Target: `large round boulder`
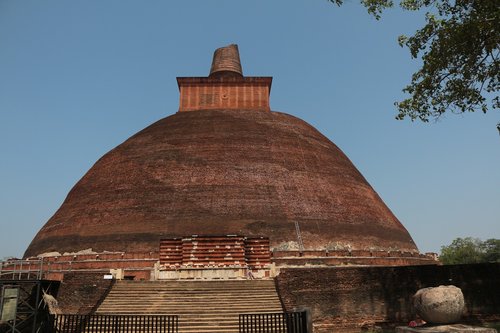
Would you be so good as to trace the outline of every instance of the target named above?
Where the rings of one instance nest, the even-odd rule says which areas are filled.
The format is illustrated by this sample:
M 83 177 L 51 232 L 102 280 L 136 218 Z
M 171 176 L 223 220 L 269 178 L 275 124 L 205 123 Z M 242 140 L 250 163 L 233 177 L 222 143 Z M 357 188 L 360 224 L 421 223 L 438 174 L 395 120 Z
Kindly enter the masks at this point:
M 461 289 L 451 285 L 447 286 L 441 286 L 432 288 L 424 288 L 417 291 L 413 298 L 413 304 L 418 315 L 424 320 L 429 323 L 438 324 L 451 324 L 459 321 L 464 311 L 464 298 Z

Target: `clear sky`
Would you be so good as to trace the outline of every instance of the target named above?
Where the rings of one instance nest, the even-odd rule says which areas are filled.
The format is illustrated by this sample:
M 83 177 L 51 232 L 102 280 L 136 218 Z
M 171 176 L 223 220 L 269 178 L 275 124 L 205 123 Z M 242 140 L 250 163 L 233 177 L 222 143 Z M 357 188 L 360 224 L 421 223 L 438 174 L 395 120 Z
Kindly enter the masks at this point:
M 323 0 L 190 1 L 66 0 L 0 0 L 0 257 L 21 256 L 35 234 L 60 206 L 70 189 L 102 155 L 151 123 L 176 112 L 178 105 L 177 76 L 208 76 L 214 49 L 232 43 L 239 45 L 244 74 L 251 76 L 273 76 L 270 108 L 300 117 L 314 126 L 344 151 L 409 231 L 422 252 L 437 251 L 457 237 L 500 238 L 500 137 L 495 127 L 500 118 L 498 111 L 487 114 L 447 115 L 439 121 L 426 124 L 395 120 L 394 101 L 402 98 L 401 90 L 420 63 L 396 43 L 398 34 L 411 34 L 423 23 L 422 15 L 394 10 L 388 11 L 379 22 L 369 16 L 357 0 L 348 1 L 341 9 Z

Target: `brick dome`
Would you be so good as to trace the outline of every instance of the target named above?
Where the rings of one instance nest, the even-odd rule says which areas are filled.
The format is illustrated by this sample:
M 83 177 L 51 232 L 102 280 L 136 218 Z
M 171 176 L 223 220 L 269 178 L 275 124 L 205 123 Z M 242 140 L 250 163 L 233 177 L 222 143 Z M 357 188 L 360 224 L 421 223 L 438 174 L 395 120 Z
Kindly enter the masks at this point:
M 341 150 L 313 127 L 298 118 L 279 112 L 239 110 L 204 110 L 202 111 L 180 112 L 160 120 L 136 134 L 103 156 L 71 190 L 61 207 L 40 230 L 26 251 L 25 257 L 51 252 L 74 252 L 89 248 L 95 251 L 153 251 L 158 248 L 159 240 L 165 237 L 193 235 L 223 235 L 266 236 L 270 238 L 271 246 L 277 249 L 293 249 L 297 247 L 299 233 L 305 250 L 338 248 L 418 251 L 407 231 Z

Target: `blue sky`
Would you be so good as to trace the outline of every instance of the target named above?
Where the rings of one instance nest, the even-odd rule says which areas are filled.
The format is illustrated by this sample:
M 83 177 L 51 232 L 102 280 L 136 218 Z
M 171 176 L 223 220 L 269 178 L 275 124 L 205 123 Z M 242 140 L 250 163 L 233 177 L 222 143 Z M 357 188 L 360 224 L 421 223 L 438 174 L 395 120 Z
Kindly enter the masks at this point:
M 500 119 L 498 112 L 484 114 L 449 115 L 428 124 L 396 120 L 393 102 L 403 97 L 401 91 L 420 61 L 411 59 L 408 51 L 398 46 L 397 35 L 413 33 L 422 23 L 422 15 L 394 10 L 387 11 L 380 21 L 376 21 L 354 0 L 339 8 L 325 0 L 303 1 L 228 1 L 28 0 L 0 0 L 0 257 L 21 255 L 39 229 L 60 206 L 70 189 L 102 155 L 151 123 L 176 112 L 178 105 L 177 76 L 207 76 L 214 49 L 232 43 L 239 45 L 244 74 L 250 76 L 273 76 L 271 108 L 305 119 L 344 151 L 410 232 L 422 252 L 435 251 L 457 237 L 500 238 L 500 138 L 495 126 Z

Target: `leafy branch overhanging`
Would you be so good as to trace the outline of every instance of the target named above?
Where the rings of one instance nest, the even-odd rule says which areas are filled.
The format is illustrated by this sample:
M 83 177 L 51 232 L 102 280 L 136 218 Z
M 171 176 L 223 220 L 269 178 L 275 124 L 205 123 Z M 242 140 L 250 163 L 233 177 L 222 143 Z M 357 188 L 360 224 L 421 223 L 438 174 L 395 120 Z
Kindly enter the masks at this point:
M 437 119 L 446 112 L 461 113 L 481 111 L 485 113 L 491 110 L 500 108 L 500 98 L 498 94 L 500 85 L 500 0 L 401 0 L 398 5 L 405 10 L 412 11 L 426 10 L 425 25 L 412 36 L 399 36 L 398 41 L 400 46 L 409 48 L 412 58 L 422 58 L 422 67 L 412 75 L 411 82 L 402 90 L 409 96 L 401 101 L 394 103 L 398 111 L 396 118 L 400 120 L 406 118 L 427 122 L 431 119 Z M 394 6 L 393 0 L 359 0 L 376 19 L 380 19 L 384 10 Z M 345 0 L 328 0 L 340 6 Z M 500 132 L 500 123 L 496 126 Z

